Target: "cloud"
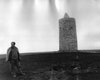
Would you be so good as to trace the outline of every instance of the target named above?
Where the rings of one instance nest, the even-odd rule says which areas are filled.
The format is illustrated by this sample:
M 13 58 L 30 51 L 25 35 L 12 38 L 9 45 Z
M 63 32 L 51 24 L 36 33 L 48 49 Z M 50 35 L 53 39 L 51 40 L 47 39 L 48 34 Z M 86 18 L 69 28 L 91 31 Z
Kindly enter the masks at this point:
M 5 53 L 7 48 L 10 46 L 10 42 L 12 41 L 16 41 L 17 45 L 19 48 L 21 52 L 25 52 L 44 51 L 51 51 L 58 50 L 59 48 L 59 25 L 58 20 L 64 16 L 65 12 L 67 12 L 68 13 L 70 17 L 74 17 L 76 20 L 77 31 L 78 43 L 78 49 L 99 49 L 100 45 L 100 37 L 99 39 L 100 31 L 100 0 L 0 0 L 0 45 L 3 45 L 1 46 L 0 47 L 0 53 Z
M 69 3 L 71 4 L 75 4 L 72 6 L 70 4 L 71 9 L 70 7 L 72 13 L 73 13 L 72 17 L 73 16 L 76 18 L 77 26 L 78 42 L 79 45 L 78 46 L 79 49 L 98 49 L 100 46 L 100 45 L 95 46 L 97 45 L 94 44 L 100 41 L 100 40 L 98 36 L 100 35 L 100 26 L 99 28 L 100 24 L 100 5 L 99 7 L 100 3 L 99 0 L 87 0 L 89 1 L 85 0 L 70 0 L 73 1 Z M 88 45 L 88 46 L 86 45 L 87 43 Z M 97 37 L 94 37 L 95 36 Z

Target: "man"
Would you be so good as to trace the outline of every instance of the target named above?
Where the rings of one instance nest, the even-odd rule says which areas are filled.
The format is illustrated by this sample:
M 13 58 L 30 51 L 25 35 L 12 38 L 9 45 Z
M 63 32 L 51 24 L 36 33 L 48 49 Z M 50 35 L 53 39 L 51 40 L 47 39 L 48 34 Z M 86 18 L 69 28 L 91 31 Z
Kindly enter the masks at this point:
M 9 61 L 11 66 L 11 75 L 12 73 L 13 77 L 16 77 L 17 73 L 17 72 L 21 74 L 22 75 L 24 75 L 24 73 L 22 73 L 20 62 L 21 59 L 20 56 L 18 49 L 15 45 L 15 42 L 11 42 L 11 46 L 12 47 L 8 48 L 7 52 L 6 61 Z

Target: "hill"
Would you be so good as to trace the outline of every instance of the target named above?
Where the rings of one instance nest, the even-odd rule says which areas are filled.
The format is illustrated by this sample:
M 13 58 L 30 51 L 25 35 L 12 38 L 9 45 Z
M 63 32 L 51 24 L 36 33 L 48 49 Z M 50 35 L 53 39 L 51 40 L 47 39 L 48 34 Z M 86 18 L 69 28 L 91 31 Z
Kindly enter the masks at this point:
M 44 52 L 46 53 L 40 53 L 36 54 L 30 53 L 21 54 L 21 63 L 23 71 L 26 75 L 24 76 L 19 76 L 15 78 L 12 77 L 10 73 L 9 63 L 5 62 L 5 55 L 0 55 L 0 80 L 73 80 L 77 78 L 82 80 L 100 80 L 100 73 L 99 68 L 100 70 L 99 66 L 100 68 L 100 54 L 96 54 L 92 53 L 92 54 L 85 52 L 46 52 L 48 53 Z M 97 68 L 98 70 L 97 74 L 96 72 L 86 73 L 75 74 L 72 72 L 71 72 L 73 68 L 74 67 L 76 66 L 72 64 L 76 64 L 77 61 L 80 64 L 81 68 L 81 69 L 85 71 L 88 67 L 95 68 Z

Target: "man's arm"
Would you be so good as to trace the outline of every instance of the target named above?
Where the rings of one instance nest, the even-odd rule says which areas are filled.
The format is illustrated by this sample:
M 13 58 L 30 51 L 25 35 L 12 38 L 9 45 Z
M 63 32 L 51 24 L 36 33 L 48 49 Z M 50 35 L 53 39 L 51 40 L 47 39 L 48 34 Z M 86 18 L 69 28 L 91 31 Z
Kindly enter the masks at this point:
M 21 58 L 18 48 L 17 47 L 18 59 L 20 62 Z
M 11 49 L 9 48 L 7 51 L 6 57 L 6 61 L 9 61 L 10 59 L 10 53 Z

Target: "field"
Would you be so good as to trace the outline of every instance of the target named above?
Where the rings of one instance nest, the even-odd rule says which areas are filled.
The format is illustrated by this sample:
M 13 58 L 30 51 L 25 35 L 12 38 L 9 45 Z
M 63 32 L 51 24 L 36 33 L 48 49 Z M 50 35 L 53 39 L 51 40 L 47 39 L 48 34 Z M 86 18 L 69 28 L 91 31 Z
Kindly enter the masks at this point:
M 5 55 L 0 55 L 0 80 L 100 80 L 100 54 L 98 53 L 94 53 L 78 52 L 67 52 L 61 53 L 63 52 L 49 52 L 45 53 L 29 53 L 21 54 L 21 61 L 22 69 L 25 74 L 24 76 L 20 76 L 20 75 L 15 78 L 14 79 L 10 73 L 10 66 L 8 62 L 5 62 Z M 79 69 L 76 69 L 77 68 Z

